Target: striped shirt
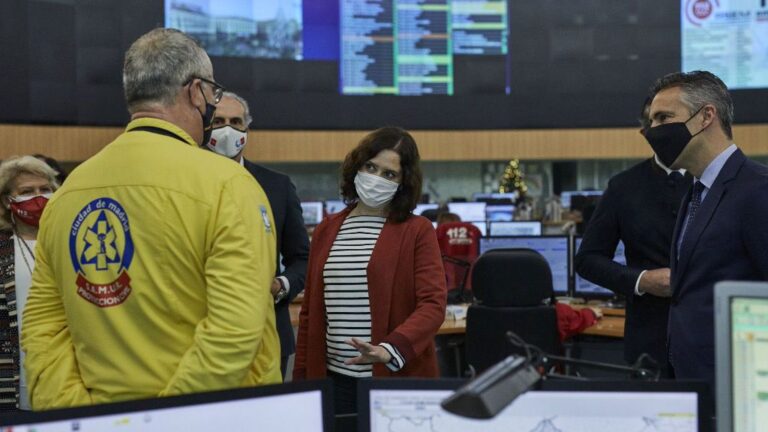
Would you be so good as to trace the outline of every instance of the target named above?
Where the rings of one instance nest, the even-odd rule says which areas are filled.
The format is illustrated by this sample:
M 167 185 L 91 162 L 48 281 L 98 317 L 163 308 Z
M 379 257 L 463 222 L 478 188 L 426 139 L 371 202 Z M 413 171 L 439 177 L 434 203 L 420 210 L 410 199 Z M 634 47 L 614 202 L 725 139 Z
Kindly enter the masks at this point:
M 353 377 L 372 377 L 372 364 L 345 365 L 343 361 L 359 356 L 359 351 L 344 342 L 354 337 L 367 342 L 371 341 L 371 315 L 368 289 L 367 268 L 372 252 L 386 220 L 382 217 L 366 216 L 350 216 L 343 223 L 335 239 L 324 267 L 323 274 L 325 288 L 324 295 L 326 314 L 326 364 L 329 371 Z M 386 343 L 379 344 L 391 354 L 392 360 L 386 365 L 390 370 L 399 371 L 404 365 L 404 360 L 396 348 Z

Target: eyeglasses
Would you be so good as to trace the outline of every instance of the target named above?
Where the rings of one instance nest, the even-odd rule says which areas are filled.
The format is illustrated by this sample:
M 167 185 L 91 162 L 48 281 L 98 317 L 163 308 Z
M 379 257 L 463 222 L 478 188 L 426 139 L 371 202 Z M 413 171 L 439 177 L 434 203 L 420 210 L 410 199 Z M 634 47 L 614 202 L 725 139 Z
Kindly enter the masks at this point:
M 218 104 L 222 98 L 223 94 L 226 90 L 225 87 L 212 80 L 211 80 L 197 76 L 192 76 L 182 84 L 185 86 L 192 82 L 195 79 L 199 79 L 204 82 L 210 85 L 214 94 L 214 104 Z

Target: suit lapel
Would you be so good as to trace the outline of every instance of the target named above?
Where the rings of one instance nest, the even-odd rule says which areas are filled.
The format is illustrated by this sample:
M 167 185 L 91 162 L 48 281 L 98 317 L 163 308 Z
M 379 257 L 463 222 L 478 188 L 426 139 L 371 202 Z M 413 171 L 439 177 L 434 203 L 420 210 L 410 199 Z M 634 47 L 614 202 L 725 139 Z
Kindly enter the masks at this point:
M 256 178 L 257 181 L 260 181 L 259 176 L 260 178 L 257 165 L 246 159 L 243 159 L 243 167 Z
M 386 222 L 383 227 L 372 253 L 370 263 L 368 269 L 369 296 L 372 316 L 372 335 L 374 343 L 379 343 L 380 339 L 388 334 L 390 309 L 395 276 L 398 272 L 397 266 L 399 261 L 400 250 L 404 239 L 407 223 L 394 223 Z
M 676 275 L 675 279 L 679 281 L 680 277 L 684 274 L 691 257 L 703 233 L 708 225 L 727 190 L 727 185 L 737 174 L 745 159 L 745 157 L 738 149 L 726 162 L 711 188 L 707 193 L 706 197 L 699 208 L 692 223 L 687 227 L 683 241 L 681 245 L 680 258 L 676 268 Z M 676 291 L 679 287 L 676 283 L 675 287 Z

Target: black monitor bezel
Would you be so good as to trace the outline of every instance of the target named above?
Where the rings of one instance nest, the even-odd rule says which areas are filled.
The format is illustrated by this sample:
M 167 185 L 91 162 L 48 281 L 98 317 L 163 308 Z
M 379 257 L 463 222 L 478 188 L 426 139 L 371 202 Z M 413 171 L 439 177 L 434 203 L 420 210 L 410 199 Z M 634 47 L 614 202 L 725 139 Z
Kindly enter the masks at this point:
M 712 432 L 711 394 L 709 386 L 705 381 L 669 380 L 652 382 L 648 381 L 606 380 L 569 380 L 550 379 L 539 381 L 531 390 L 558 391 L 590 391 L 613 392 L 680 392 L 697 394 L 698 432 Z M 358 432 L 370 432 L 370 390 L 456 390 L 468 381 L 461 379 L 420 379 L 389 378 L 385 379 L 368 379 L 358 381 L 357 391 L 358 415 Z
M 565 191 L 561 191 L 559 195 L 562 199 L 563 194 L 568 193 L 569 197 L 569 203 L 568 207 L 563 204 L 563 208 L 572 209 L 571 202 L 572 196 L 580 195 L 586 197 L 592 197 L 596 196 L 601 197 L 605 192 L 605 190 L 569 190 Z
M 148 411 L 256 398 L 285 395 L 319 390 L 321 394 L 323 422 L 323 430 L 332 432 L 334 423 L 332 385 L 330 379 L 302 381 L 254 387 L 249 387 L 154 398 L 125 401 L 85 406 L 38 411 L 21 411 L 0 413 L 0 426 L 19 426 L 59 421 L 78 420 L 108 415 L 125 414 Z
M 571 274 L 571 244 L 570 237 L 566 235 L 536 235 L 514 236 L 499 236 L 493 237 L 489 235 L 483 237 L 480 241 L 479 250 L 482 256 L 482 243 L 486 241 L 492 241 L 506 239 L 549 239 L 556 238 L 565 239 L 567 244 L 567 260 L 568 266 L 567 273 L 566 290 L 565 292 L 554 290 L 554 276 L 553 279 L 553 292 L 555 296 L 570 295 L 572 291 Z M 509 249 L 508 247 L 500 249 Z M 490 227 L 489 229 L 489 233 L 490 235 Z

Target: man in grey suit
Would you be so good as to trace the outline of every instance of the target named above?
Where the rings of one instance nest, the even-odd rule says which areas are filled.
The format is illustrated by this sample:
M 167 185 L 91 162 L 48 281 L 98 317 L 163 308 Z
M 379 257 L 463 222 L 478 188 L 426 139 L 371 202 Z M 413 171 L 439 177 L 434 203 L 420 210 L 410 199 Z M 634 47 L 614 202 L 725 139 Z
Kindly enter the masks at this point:
M 258 165 L 245 159 L 242 154 L 247 142 L 247 132 L 251 119 L 250 112 L 247 102 L 239 96 L 230 92 L 225 92 L 214 114 L 212 137 L 206 145 L 210 150 L 230 158 L 244 166 L 256 179 L 267 195 L 274 217 L 277 240 L 278 254 L 282 259 L 283 272 L 278 269 L 278 274 L 273 281 L 271 289 L 275 302 L 276 324 L 281 346 L 281 369 L 284 377 L 289 356 L 295 352 L 295 341 L 288 308 L 291 301 L 303 290 L 308 257 L 309 242 L 303 219 L 300 202 L 290 178 L 286 175 Z
M 728 89 L 718 77 L 704 70 L 687 73 L 672 73 L 658 80 L 652 89 L 653 98 L 650 111 L 651 127 L 644 135 L 663 163 L 673 169 L 685 168 L 694 176 L 694 185 L 683 200 L 674 231 L 670 256 L 672 293 L 668 330 L 668 353 L 674 376 L 684 379 L 705 379 L 714 386 L 715 375 L 713 285 L 722 280 L 768 281 L 768 231 L 765 224 L 768 219 L 768 167 L 750 160 L 734 144 L 731 128 L 734 110 Z

